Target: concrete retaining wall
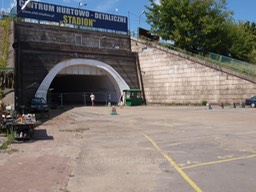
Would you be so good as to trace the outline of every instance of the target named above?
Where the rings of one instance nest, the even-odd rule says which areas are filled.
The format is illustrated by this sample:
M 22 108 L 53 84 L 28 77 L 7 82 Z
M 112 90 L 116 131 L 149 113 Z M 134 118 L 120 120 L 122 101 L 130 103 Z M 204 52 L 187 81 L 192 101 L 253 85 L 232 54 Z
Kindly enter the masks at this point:
M 254 79 L 248 78 L 234 72 L 194 59 L 190 57 L 174 51 L 159 47 L 144 41 L 139 41 L 136 39 L 132 39 L 132 50 L 138 52 L 146 100 L 148 104 L 158 103 L 159 104 L 198 104 L 204 101 L 215 103 L 225 103 L 242 102 L 247 98 L 256 95 L 256 80 Z

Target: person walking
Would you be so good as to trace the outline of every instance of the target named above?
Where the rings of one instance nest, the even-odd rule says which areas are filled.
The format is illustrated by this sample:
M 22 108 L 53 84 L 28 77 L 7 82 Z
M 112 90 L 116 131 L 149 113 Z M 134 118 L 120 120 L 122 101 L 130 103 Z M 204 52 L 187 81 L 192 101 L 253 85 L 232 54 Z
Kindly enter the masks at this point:
M 90 96 L 92 106 L 94 106 L 95 98 L 95 96 L 92 92 Z
M 122 108 L 125 104 L 125 102 L 124 93 L 122 93 L 120 97 L 119 101 L 120 99 L 119 103 L 120 101 L 120 107 Z

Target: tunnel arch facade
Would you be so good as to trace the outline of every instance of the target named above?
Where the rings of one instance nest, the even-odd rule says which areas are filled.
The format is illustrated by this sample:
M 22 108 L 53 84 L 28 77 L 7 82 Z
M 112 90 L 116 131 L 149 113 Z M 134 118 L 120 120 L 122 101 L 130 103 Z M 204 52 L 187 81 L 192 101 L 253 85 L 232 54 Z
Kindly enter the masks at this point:
M 117 71 L 107 64 L 103 62 L 95 60 L 89 59 L 78 58 L 74 59 L 70 59 L 62 61 L 55 65 L 49 72 L 45 77 L 37 90 L 35 94 L 35 97 L 45 98 L 43 99 L 47 100 L 47 94 L 51 84 L 54 78 L 64 69 L 72 66 L 83 65 L 97 68 L 105 72 L 113 85 L 117 95 L 116 95 L 118 99 L 121 94 L 122 90 L 127 89 L 129 89 L 129 86 L 124 80 L 118 73 Z

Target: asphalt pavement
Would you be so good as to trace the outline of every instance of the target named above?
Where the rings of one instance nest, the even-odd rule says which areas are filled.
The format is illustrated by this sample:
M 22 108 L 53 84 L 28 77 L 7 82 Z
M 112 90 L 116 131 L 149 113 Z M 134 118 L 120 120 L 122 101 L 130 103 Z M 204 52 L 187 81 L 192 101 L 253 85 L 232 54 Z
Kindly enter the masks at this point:
M 160 106 L 114 107 L 97 106 L 93 107 L 75 107 L 51 111 L 51 118 L 36 128 L 32 141 L 23 143 L 15 143 L 10 146 L 18 151 L 10 154 L 6 153 L 0 153 L 0 179 L 1 191 L 8 191 L 55 192 L 59 191 L 72 192 L 82 192 L 86 191 L 93 192 L 105 191 L 110 192 L 188 192 L 192 191 L 217 192 L 230 192 L 255 191 L 256 185 L 256 173 L 255 169 L 256 157 L 256 139 L 255 119 L 256 109 L 248 108 L 240 108 L 212 106 L 212 110 L 202 107 L 185 106 L 187 107 Z
M 216 192 L 221 191 L 230 192 L 253 191 L 256 187 L 256 173 L 254 167 L 256 160 L 256 150 L 255 109 L 226 107 L 224 109 L 214 105 L 212 111 L 204 107 L 175 107 L 153 106 L 144 106 L 140 107 L 132 107 L 116 108 L 118 115 L 111 115 L 111 108 L 83 108 L 69 113 L 77 121 L 83 120 L 90 129 L 87 133 L 78 161 L 74 174 L 80 176 L 71 178 L 68 187 L 71 191 L 112 191 L 169 191 L 180 192 L 197 191 Z M 76 186 L 82 186 L 76 190 Z

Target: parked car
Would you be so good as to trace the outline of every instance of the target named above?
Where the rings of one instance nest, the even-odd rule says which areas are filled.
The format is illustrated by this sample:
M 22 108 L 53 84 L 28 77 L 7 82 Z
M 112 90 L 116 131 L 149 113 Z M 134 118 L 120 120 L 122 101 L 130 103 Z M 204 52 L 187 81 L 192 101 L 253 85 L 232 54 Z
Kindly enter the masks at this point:
M 33 98 L 31 101 L 31 111 L 34 112 L 48 112 L 49 110 L 48 104 L 46 102 L 44 98 Z
M 253 96 L 253 97 L 246 99 L 245 102 L 246 105 L 249 105 L 254 108 L 255 106 L 256 108 L 256 96 Z

